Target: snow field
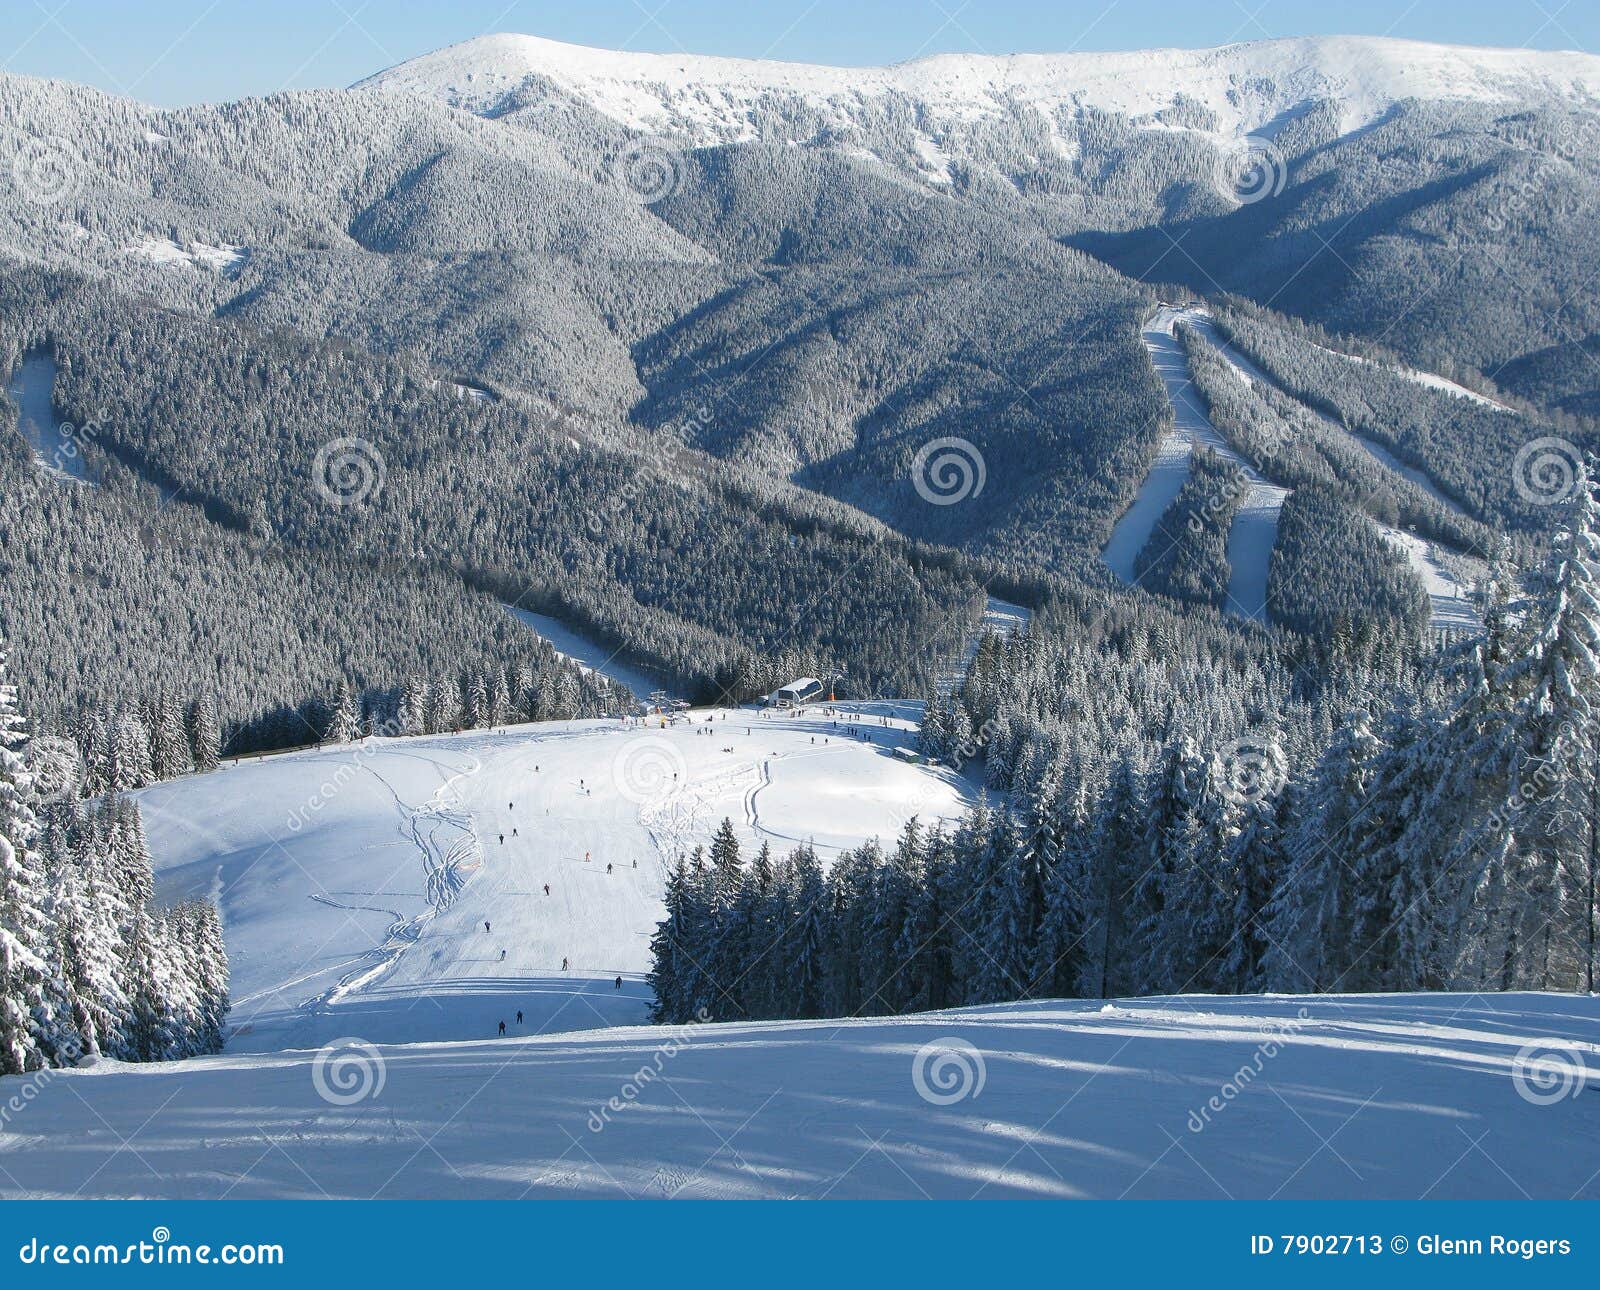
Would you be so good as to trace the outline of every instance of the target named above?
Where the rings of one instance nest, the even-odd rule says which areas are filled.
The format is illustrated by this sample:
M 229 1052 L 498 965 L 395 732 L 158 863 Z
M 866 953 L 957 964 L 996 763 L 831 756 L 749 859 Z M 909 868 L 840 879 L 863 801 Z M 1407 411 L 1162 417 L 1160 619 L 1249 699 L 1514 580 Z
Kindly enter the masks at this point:
M 609 1029 L 535 1038 L 210 1058 L 135 1068 L 112 1064 L 54 1074 L 0 1131 L 0 1194 L 111 1197 L 761 1197 L 1600 1198 L 1600 1111 L 1593 1002 L 1568 995 L 1269 996 L 1034 1002 L 880 1019 Z M 1532 1079 L 1541 1062 L 1557 1079 Z
M 349 1033 L 377 1042 L 481 1038 L 524 1011 L 523 1033 L 642 1022 L 647 1004 L 648 939 L 661 917 L 665 876 L 677 857 L 708 841 L 723 817 L 732 819 L 747 854 L 766 840 L 780 857 L 801 842 L 812 841 L 823 861 L 874 836 L 890 841 L 913 814 L 926 822 L 958 818 L 972 802 L 973 787 L 949 771 L 902 762 L 893 749 L 915 742 L 915 705 L 866 705 L 766 718 L 751 710 L 700 710 L 671 722 L 576 721 L 348 745 L 258 759 L 149 788 L 138 794 L 158 874 L 159 899 L 206 893 L 220 901 L 232 967 L 231 1053 L 314 1047 Z

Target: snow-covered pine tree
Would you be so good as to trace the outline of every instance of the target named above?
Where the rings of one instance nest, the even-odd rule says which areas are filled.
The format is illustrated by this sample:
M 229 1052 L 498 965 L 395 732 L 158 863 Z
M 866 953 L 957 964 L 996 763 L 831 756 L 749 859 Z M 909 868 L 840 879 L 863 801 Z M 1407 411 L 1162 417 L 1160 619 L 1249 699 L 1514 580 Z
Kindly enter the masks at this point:
M 1374 772 L 1382 747 L 1365 710 L 1351 711 L 1304 784 L 1294 787 L 1292 820 L 1282 841 L 1283 861 L 1265 914 L 1267 946 L 1260 964 L 1264 987 L 1282 992 L 1308 992 L 1333 989 L 1359 949 L 1352 950 L 1357 905 L 1382 894 L 1363 890 L 1351 861 L 1357 854 L 1352 842 L 1370 806 Z
M 152 704 L 151 737 L 151 759 L 152 771 L 156 780 L 170 780 L 187 773 L 192 767 L 189 740 L 181 706 L 175 693 L 163 685 Z
M 45 1067 L 58 1038 L 59 1021 L 50 1011 L 51 934 L 45 907 L 47 896 L 35 849 L 37 823 L 29 802 L 32 782 L 20 751 L 26 743 L 26 723 L 18 708 L 15 687 L 6 681 L 6 654 L 0 649 L 0 1074 L 16 1074 Z
M 215 695 L 209 690 L 205 690 L 190 705 L 187 716 L 187 731 L 191 756 L 195 769 L 201 773 L 209 773 L 219 768 L 221 757 L 221 735 Z
M 347 679 L 341 678 L 336 688 L 331 704 L 327 723 L 322 732 L 322 743 L 341 744 L 354 742 L 360 739 L 362 734 L 361 708 L 353 688 Z

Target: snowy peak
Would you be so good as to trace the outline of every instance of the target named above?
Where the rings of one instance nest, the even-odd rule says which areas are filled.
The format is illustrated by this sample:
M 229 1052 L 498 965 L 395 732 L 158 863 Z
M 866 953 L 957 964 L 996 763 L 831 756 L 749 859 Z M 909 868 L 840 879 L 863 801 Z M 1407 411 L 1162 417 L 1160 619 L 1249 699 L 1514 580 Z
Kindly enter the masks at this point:
M 1312 37 L 1250 42 L 1211 49 L 997 56 L 947 54 L 880 68 L 849 68 L 692 55 L 667 55 L 594 49 L 523 35 L 503 34 L 482 37 L 414 59 L 360 82 L 357 88 L 430 96 L 479 113 L 491 113 L 531 80 L 550 82 L 628 128 L 680 137 L 695 145 L 769 137 L 774 107 L 799 100 L 826 123 L 845 127 L 896 95 L 911 99 L 942 122 L 972 122 L 1030 105 L 1052 118 L 1097 108 L 1156 125 L 1159 114 L 1183 108 L 1188 122 L 1210 132 L 1241 134 L 1260 129 L 1308 102 L 1325 99 L 1340 103 L 1345 129 L 1367 123 L 1404 98 L 1518 103 L 1560 98 L 1600 107 L 1600 57 L 1579 53 L 1458 47 L 1370 37 Z

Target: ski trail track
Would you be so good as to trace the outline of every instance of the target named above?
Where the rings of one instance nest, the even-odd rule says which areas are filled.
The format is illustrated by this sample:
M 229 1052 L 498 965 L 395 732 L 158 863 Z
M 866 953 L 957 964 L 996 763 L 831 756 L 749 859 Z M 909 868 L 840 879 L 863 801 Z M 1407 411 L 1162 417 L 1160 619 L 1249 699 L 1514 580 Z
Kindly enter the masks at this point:
M 1269 375 L 1220 335 L 1209 312 L 1202 307 L 1161 305 L 1140 333 L 1172 406 L 1174 422 L 1132 504 L 1116 524 L 1101 559 L 1122 582 L 1133 584 L 1138 555 L 1155 536 L 1156 525 L 1189 476 L 1192 452 L 1197 444 L 1210 448 L 1241 469 L 1250 486 L 1229 530 L 1227 551 L 1229 565 L 1228 610 L 1256 621 L 1266 622 L 1267 582 L 1282 504 L 1292 490 L 1270 482 L 1229 444 L 1211 422 L 1175 330 L 1180 322 L 1191 325 L 1246 385 L 1261 384 L 1287 394 Z M 1445 630 L 1471 630 L 1480 624 L 1468 590 L 1455 571 L 1467 558 L 1408 532 L 1378 523 L 1386 540 L 1408 560 L 1430 598 L 1430 625 Z M 1466 514 L 1427 474 L 1398 460 L 1388 449 L 1352 432 L 1317 409 L 1295 400 L 1325 425 L 1359 444 L 1380 465 L 1407 479 L 1456 514 Z
M 453 772 L 432 758 L 423 758 L 445 775 L 443 783 L 423 805 L 414 808 L 406 804 L 389 780 L 369 764 L 362 768 L 387 790 L 402 818 L 400 830 L 421 855 L 428 909 L 408 919 L 397 910 L 340 904 L 323 894 L 314 894 L 309 898 L 342 909 L 386 913 L 392 918 L 385 940 L 370 951 L 358 967 L 341 977 L 332 987 L 300 1004 L 300 1011 L 315 1014 L 336 1005 L 350 995 L 369 988 L 392 973 L 403 955 L 420 941 L 424 925 L 454 901 L 469 878 L 482 866 L 482 853 L 470 815 L 460 805 L 456 784 L 481 770 L 482 763 L 474 756 L 466 768 Z
M 1267 577 L 1282 504 L 1289 491 L 1268 481 L 1232 447 L 1210 421 L 1202 396 L 1194 385 L 1176 327 L 1186 312 L 1163 304 L 1143 327 L 1140 333 L 1153 366 L 1166 391 L 1173 415 L 1173 427 L 1158 447 L 1157 458 L 1130 507 L 1118 521 L 1101 557 L 1124 583 L 1134 583 L 1137 556 L 1155 536 L 1160 519 L 1190 476 L 1190 459 L 1196 446 L 1208 447 L 1239 468 L 1248 482 L 1248 492 L 1231 525 L 1228 539 L 1229 583 L 1227 590 L 1228 611 L 1256 621 L 1266 621 Z

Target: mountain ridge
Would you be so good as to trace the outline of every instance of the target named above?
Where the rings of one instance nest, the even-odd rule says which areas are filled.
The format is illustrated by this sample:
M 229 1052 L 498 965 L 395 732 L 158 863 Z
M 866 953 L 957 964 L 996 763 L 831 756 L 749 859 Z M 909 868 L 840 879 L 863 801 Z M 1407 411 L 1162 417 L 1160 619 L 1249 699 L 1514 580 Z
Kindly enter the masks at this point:
M 1334 36 L 1278 38 L 1195 50 L 1171 48 L 1055 54 L 939 54 L 881 67 L 843 67 L 702 55 L 671 55 L 607 50 L 508 33 L 483 36 L 410 59 L 355 83 L 355 89 L 428 95 L 481 114 L 496 114 L 533 77 L 543 77 L 628 128 L 685 136 L 694 144 L 747 140 L 748 110 L 774 94 L 788 94 L 846 111 L 898 92 L 960 115 L 997 115 L 1010 104 L 1111 111 L 1161 127 L 1160 113 L 1192 99 L 1217 119 L 1211 133 L 1245 134 L 1265 127 L 1298 105 L 1328 98 L 1342 103 L 1345 129 L 1358 128 L 1404 98 L 1521 102 L 1531 98 L 1567 98 L 1600 107 L 1600 57 L 1574 51 L 1541 51 L 1433 44 L 1382 37 Z

